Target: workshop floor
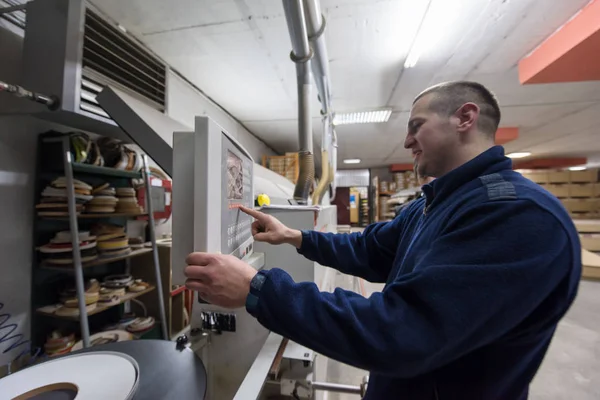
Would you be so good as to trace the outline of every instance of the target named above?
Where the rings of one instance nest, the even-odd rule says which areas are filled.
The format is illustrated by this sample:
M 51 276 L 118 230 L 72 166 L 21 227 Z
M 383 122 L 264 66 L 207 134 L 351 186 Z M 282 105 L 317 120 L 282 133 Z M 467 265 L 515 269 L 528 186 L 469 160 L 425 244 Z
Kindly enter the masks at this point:
M 600 400 L 600 282 L 582 281 L 576 301 L 559 326 L 541 368 L 531 386 L 530 400 Z M 327 381 L 355 385 L 359 385 L 366 372 L 332 360 L 322 360 L 326 370 Z M 353 290 L 353 278 L 338 272 L 336 286 Z M 358 396 L 345 394 L 323 393 L 321 400 L 357 400 Z M 365 282 L 364 287 L 367 297 L 375 291 L 381 290 L 382 286 Z

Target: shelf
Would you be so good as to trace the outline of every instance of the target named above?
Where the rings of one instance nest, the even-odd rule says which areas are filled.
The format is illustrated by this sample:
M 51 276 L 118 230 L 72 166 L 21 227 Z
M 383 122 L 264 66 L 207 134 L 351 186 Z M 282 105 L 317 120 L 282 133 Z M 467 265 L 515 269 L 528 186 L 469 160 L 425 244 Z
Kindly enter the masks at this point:
M 98 214 L 90 213 L 82 213 L 77 216 L 78 219 L 90 219 L 113 218 L 130 218 L 144 216 L 148 216 L 148 213 L 137 213 L 133 214 L 123 213 L 96 213 Z M 52 220 L 68 220 L 70 216 L 39 216 L 38 214 L 38 218 Z
M 99 257 L 98 259 L 88 262 L 83 263 L 81 267 L 86 268 L 110 263 L 123 260 L 152 252 L 152 248 L 144 248 L 142 249 L 132 250 L 132 252 L 128 254 L 119 256 L 111 257 Z M 66 272 L 74 272 L 74 267 L 72 264 L 68 265 L 61 265 L 48 263 L 43 261 L 41 264 L 41 268 L 46 269 L 59 271 Z
M 91 174 L 109 176 L 119 177 L 126 178 L 142 178 L 142 173 L 133 171 L 127 171 L 114 168 L 95 166 L 90 164 L 72 162 L 72 168 L 74 172 L 84 173 Z
M 130 300 L 138 297 L 155 290 L 155 286 L 150 286 L 149 288 L 141 292 L 133 293 L 129 292 L 124 296 L 120 298 L 118 303 L 109 305 L 101 305 L 98 303 L 95 309 L 87 313 L 88 317 L 89 316 L 102 312 L 106 310 L 124 303 Z M 59 316 L 52 313 L 44 312 L 39 309 L 35 311 L 40 314 L 55 318 L 62 319 L 80 321 L 80 315 L 72 316 Z
M 379 194 L 380 195 L 390 196 L 396 193 L 397 192 L 392 192 L 388 191 L 386 192 L 380 191 Z

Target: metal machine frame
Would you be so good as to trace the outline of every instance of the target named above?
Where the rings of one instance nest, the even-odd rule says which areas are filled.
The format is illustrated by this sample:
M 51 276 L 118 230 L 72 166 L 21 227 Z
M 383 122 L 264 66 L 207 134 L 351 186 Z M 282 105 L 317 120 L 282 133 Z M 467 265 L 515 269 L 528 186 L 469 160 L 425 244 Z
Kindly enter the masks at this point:
M 173 198 L 173 272 L 173 283 L 185 284 L 184 268 L 187 255 L 195 251 L 218 253 L 222 251 L 223 230 L 228 228 L 222 224 L 223 207 L 227 200 L 221 197 L 224 176 L 222 172 L 223 137 L 228 138 L 241 154 L 253 163 L 252 157 L 236 140 L 211 119 L 207 117 L 195 117 L 195 132 L 175 132 L 173 136 L 174 165 Z M 233 397 L 268 335 L 268 331 L 243 309 L 228 310 L 212 305 L 199 302 L 195 292 L 193 309 L 191 317 L 191 346 L 202 358 L 207 368 L 208 376 L 207 398 L 224 399 Z M 236 318 L 236 332 L 212 332 L 208 336 L 203 328 L 203 313 L 233 313 Z M 249 238 L 235 247 L 234 253 L 258 270 L 264 266 L 264 254 L 244 250 L 253 243 L 251 233 Z M 250 184 L 250 198 L 253 199 L 253 185 Z

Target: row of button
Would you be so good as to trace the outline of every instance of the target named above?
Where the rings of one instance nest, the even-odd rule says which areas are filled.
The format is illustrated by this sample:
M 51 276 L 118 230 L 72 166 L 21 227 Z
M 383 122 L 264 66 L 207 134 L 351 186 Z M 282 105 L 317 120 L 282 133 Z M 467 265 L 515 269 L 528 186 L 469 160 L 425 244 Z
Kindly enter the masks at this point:
M 229 226 L 227 232 L 229 237 L 237 231 L 243 229 L 241 228 L 249 227 L 252 223 L 253 222 L 249 220 L 245 220 L 240 223 L 235 225 Z
M 251 233 L 249 229 L 247 229 L 242 232 L 233 236 L 228 238 L 228 247 L 231 248 L 232 244 L 238 244 L 240 241 L 240 239 L 244 240 L 249 237 Z

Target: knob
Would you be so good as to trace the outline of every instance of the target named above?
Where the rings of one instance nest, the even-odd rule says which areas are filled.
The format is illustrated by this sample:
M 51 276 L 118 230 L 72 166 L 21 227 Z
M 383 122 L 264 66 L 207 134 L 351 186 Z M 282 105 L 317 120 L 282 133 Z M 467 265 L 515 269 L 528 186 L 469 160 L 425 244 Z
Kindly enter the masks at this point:
M 187 335 L 180 335 L 176 340 L 176 346 L 178 350 L 182 350 L 188 342 L 188 338 Z

